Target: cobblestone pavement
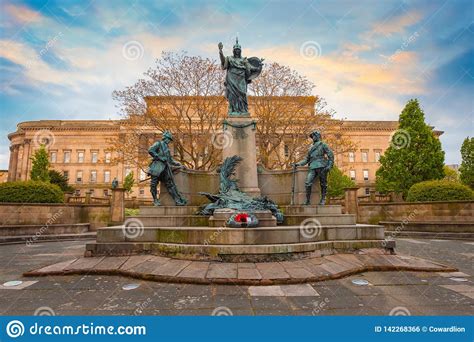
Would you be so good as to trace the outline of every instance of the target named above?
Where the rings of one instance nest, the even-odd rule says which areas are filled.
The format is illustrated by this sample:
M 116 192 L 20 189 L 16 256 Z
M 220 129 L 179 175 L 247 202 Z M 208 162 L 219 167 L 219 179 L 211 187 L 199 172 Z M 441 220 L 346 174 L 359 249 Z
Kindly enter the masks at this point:
M 0 315 L 26 315 L 41 314 L 72 315 L 261 315 L 472 315 L 474 311 L 473 259 L 474 255 L 474 242 L 459 241 L 399 239 L 397 243 L 397 252 L 427 259 L 459 268 L 460 272 L 454 273 L 402 272 L 368 272 L 337 280 L 332 280 L 311 284 L 261 286 L 166 284 L 114 276 L 81 275 L 22 278 L 21 273 L 50 264 L 82 256 L 86 241 L 73 241 L 35 244 L 29 247 L 22 244 L 0 245 L 0 284 L 14 280 L 24 281 L 21 285 L 10 287 L 0 286 Z M 352 284 L 355 279 L 364 279 L 370 283 L 365 286 Z

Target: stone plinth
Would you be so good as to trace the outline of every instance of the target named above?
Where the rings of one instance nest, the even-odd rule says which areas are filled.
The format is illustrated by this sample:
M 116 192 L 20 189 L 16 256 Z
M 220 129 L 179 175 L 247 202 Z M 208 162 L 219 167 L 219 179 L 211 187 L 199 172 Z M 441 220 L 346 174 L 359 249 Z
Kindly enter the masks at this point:
M 111 222 L 117 223 L 121 223 L 124 221 L 125 215 L 124 211 L 125 193 L 125 189 L 123 188 L 114 188 L 116 189 L 112 189 L 112 195 L 110 205 L 110 218 Z
M 228 220 L 232 215 L 238 211 L 231 209 L 216 209 L 213 215 L 209 219 L 209 227 L 225 227 Z M 251 212 L 257 217 L 258 221 L 258 227 L 276 227 L 277 223 L 276 219 L 269 210 L 260 210 Z
M 224 133 L 227 137 L 226 142 L 223 147 L 223 159 L 236 155 L 244 159 L 239 164 L 236 169 L 236 177 L 239 181 L 239 189 L 253 197 L 259 196 L 261 194 L 258 182 L 257 171 L 256 144 L 255 134 L 256 130 L 256 121 L 250 117 L 228 117 L 223 124 Z

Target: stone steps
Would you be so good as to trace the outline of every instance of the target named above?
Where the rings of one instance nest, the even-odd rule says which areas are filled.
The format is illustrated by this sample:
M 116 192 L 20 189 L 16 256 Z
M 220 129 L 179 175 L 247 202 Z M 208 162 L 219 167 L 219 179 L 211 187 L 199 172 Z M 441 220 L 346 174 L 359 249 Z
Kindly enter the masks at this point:
M 127 217 L 126 221 L 127 223 L 127 219 L 137 220 L 145 227 L 177 227 L 188 226 L 207 227 L 208 225 L 209 217 L 200 215 L 140 215 L 138 216 L 133 216 Z
M 7 236 L 0 236 L 0 244 L 25 243 L 29 245 L 36 243 L 44 242 L 49 241 L 79 240 L 88 239 L 96 239 L 96 232 L 86 232 L 88 233 L 62 234 L 36 235 L 29 235 Z
M 349 225 L 356 224 L 356 216 L 351 214 L 292 214 L 290 215 L 285 215 L 283 223 L 285 225 L 291 225 L 310 224 L 310 222 L 314 222 L 319 225 Z
M 140 210 L 140 215 L 148 216 L 159 215 L 157 216 L 168 215 L 196 215 L 200 207 L 198 206 L 157 206 L 159 207 L 151 206 L 142 206 L 138 209 Z
M 410 238 L 433 239 L 459 240 L 474 241 L 474 232 L 467 233 L 459 232 L 439 232 L 417 231 L 385 231 L 385 236 L 388 238 Z
M 217 260 L 235 261 L 242 262 L 259 259 L 261 257 L 265 258 L 272 254 L 275 258 L 289 259 L 300 258 L 297 254 L 303 255 L 317 251 L 319 251 L 323 254 L 332 254 L 338 252 L 349 252 L 362 249 L 371 248 L 387 248 L 386 244 L 384 240 L 345 240 L 341 241 L 328 241 L 308 242 L 289 244 L 242 245 L 215 245 L 164 243 L 155 242 L 151 243 L 129 242 L 103 243 L 98 242 L 92 243 L 86 245 L 86 256 L 121 255 L 150 254 L 171 256 L 179 258 L 183 257 L 191 259 L 199 259 L 203 258 Z
M 339 225 L 337 226 L 303 227 L 297 226 L 291 226 L 244 228 L 180 227 L 145 227 L 138 231 L 132 231 L 129 235 L 123 226 L 100 228 L 97 232 L 97 242 L 101 243 L 130 242 L 142 242 L 177 243 L 187 245 L 235 245 L 288 244 L 329 240 L 367 240 L 384 239 L 384 230 L 382 226 L 370 225 Z
M 90 223 L 80 223 L 78 224 L 54 224 L 46 225 L 48 224 L 40 225 L 0 225 L 0 237 L 25 236 L 34 236 L 53 235 L 76 234 L 80 234 L 88 232 L 90 229 Z
M 471 216 L 471 221 L 427 221 L 419 222 L 413 221 L 409 222 L 387 221 L 382 221 L 379 223 L 385 227 L 387 232 L 390 231 L 409 231 L 428 232 L 441 233 L 445 232 L 460 233 L 470 233 L 474 234 L 474 223 Z
M 342 207 L 339 205 L 331 205 L 317 206 L 313 205 L 309 206 L 299 205 L 292 206 L 281 206 L 280 208 L 285 215 L 295 215 L 300 214 L 304 215 L 304 214 L 308 215 L 327 214 L 342 214 Z

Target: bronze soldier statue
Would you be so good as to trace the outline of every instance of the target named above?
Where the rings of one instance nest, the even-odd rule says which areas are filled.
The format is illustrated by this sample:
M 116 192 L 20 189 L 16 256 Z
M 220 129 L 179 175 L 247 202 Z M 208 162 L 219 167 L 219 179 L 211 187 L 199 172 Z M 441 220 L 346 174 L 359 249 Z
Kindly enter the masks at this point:
M 156 142 L 147 150 L 153 159 L 149 166 L 148 175 L 151 176 L 150 191 L 153 198 L 153 203 L 155 206 L 159 206 L 160 202 L 157 196 L 157 186 L 159 181 L 164 182 L 166 187 L 176 204 L 176 205 L 181 206 L 187 203 L 186 199 L 181 195 L 176 186 L 173 175 L 172 166 L 178 167 L 184 169 L 183 165 L 173 159 L 169 150 L 168 145 L 173 139 L 172 135 L 169 131 L 164 131 L 162 140 Z
M 327 192 L 327 175 L 334 163 L 334 156 L 332 151 L 328 146 L 328 145 L 321 141 L 321 135 L 319 131 L 314 131 L 308 136 L 313 139 L 313 144 L 309 150 L 306 158 L 299 162 L 293 164 L 294 167 L 301 166 L 308 164 L 309 170 L 305 183 L 306 197 L 305 205 L 310 205 L 312 186 L 315 179 L 319 177 L 321 190 L 321 198 L 319 204 L 324 206 Z

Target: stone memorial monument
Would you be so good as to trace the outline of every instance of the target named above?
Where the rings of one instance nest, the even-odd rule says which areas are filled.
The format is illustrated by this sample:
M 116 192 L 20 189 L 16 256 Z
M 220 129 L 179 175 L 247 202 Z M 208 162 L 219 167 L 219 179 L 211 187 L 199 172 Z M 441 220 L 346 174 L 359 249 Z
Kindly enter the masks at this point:
M 240 181 L 239 185 L 241 190 L 251 196 L 259 196 L 261 192 L 258 185 L 257 171 L 256 144 L 255 134 L 257 122 L 251 117 L 248 111 L 247 89 L 247 85 L 261 73 L 263 65 L 263 60 L 256 57 L 246 58 L 241 56 L 242 48 L 236 39 L 236 43 L 233 47 L 233 56 L 224 56 L 222 43 L 218 43 L 220 61 L 223 69 L 226 70 L 225 89 L 226 97 L 228 101 L 228 117 L 223 123 L 224 134 L 229 134 L 232 138 L 230 139 L 231 143 L 223 149 L 223 158 L 229 158 L 236 155 L 243 159 L 236 169 L 236 176 Z

